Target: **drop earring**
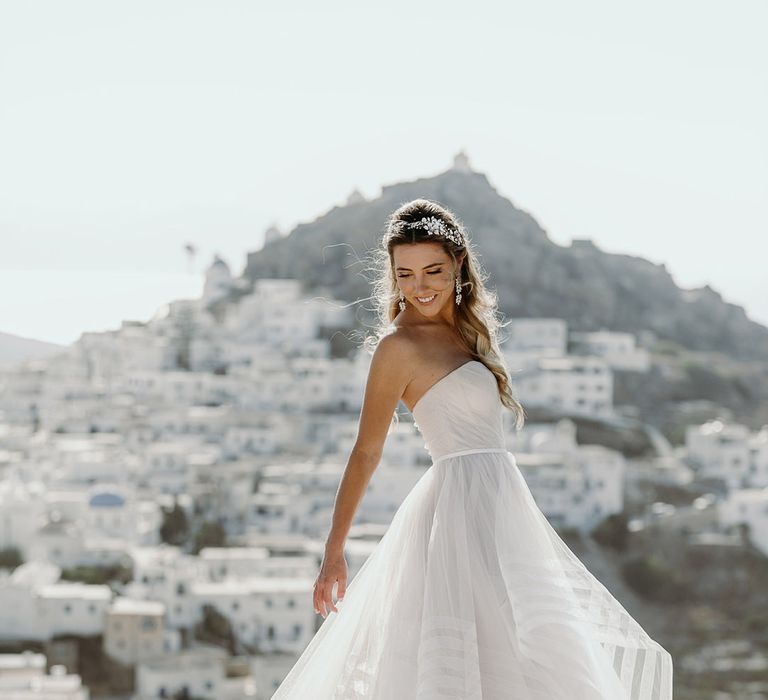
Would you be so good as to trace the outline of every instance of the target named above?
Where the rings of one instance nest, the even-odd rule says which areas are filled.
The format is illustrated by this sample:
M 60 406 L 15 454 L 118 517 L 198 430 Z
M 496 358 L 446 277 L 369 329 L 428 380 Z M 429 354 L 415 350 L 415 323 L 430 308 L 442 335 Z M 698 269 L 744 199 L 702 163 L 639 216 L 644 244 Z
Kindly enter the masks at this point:
M 461 291 L 460 274 L 455 279 L 455 289 L 456 293 L 455 302 L 457 306 L 460 305 L 462 296 Z
M 403 294 L 402 289 L 399 294 L 400 301 L 399 302 L 399 308 L 401 312 L 406 310 L 406 304 L 404 300 L 405 298 Z

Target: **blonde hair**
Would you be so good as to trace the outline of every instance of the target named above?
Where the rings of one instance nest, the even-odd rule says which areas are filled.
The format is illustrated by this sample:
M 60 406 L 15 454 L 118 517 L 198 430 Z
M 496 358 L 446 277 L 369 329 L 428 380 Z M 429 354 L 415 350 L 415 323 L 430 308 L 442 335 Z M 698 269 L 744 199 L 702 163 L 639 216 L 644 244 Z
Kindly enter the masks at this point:
M 399 313 L 399 289 L 394 271 L 393 250 L 398 245 L 426 242 L 440 243 L 455 265 L 462 252 L 467 251 L 460 270 L 462 301 L 455 309 L 456 327 L 466 349 L 472 358 L 483 363 L 496 377 L 501 403 L 514 412 L 517 431 L 523 427 L 526 414 L 523 407 L 512 394 L 509 376 L 498 345 L 498 329 L 503 326 L 499 318 L 496 293 L 488 289 L 483 282 L 487 277 L 473 252 L 465 227 L 451 211 L 432 201 L 424 199 L 416 199 L 402 205 L 390 215 L 382 240 L 382 247 L 374 253 L 378 276 L 375 280 L 373 298 L 379 322 L 373 333 L 365 339 L 364 346 L 371 352 L 381 339 L 391 332 L 393 321 Z M 460 231 L 465 245 L 461 245 L 443 236 L 430 236 L 424 228 L 411 228 L 406 226 L 425 217 L 434 217 Z

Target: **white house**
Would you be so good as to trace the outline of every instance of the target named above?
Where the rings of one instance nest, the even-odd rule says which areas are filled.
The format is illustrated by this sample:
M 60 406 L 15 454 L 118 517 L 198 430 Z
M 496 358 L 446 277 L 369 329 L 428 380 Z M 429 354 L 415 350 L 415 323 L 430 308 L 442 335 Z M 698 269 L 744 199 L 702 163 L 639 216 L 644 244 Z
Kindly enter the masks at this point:
M 232 625 L 233 631 L 242 642 L 253 646 L 262 652 L 282 651 L 293 652 L 302 650 L 314 634 L 315 613 L 311 603 L 311 595 L 314 582 L 313 578 L 258 577 L 249 579 L 233 579 L 217 582 L 196 582 L 191 585 L 191 594 L 198 607 L 198 619 L 202 619 L 204 606 L 212 606 L 229 619 Z
M 566 453 L 558 452 L 516 453 L 516 461 L 537 504 L 553 527 L 571 527 L 588 532 L 607 516 L 622 511 L 625 462 L 621 453 L 596 445 L 587 445 Z
M 165 625 L 172 629 L 190 628 L 198 619 L 198 609 L 190 595 L 191 584 L 200 577 L 199 563 L 197 557 L 184 554 L 180 549 L 166 545 L 155 547 L 137 547 L 132 549 L 130 554 L 133 565 L 134 581 L 127 587 L 126 594 L 132 597 L 162 602 L 165 606 Z
M 225 683 L 225 667 L 228 654 L 225 650 L 213 647 L 203 647 L 166 654 L 143 660 L 137 664 L 136 683 L 136 694 L 133 700 L 157 700 L 174 697 L 178 693 L 186 692 L 189 697 L 200 698 L 207 700 L 220 700 Z
M 112 488 L 101 486 L 91 490 L 85 514 L 85 527 L 94 532 L 111 537 L 123 537 L 129 540 L 133 540 L 135 535 L 136 517 L 134 505 L 125 493 L 118 488 Z
M 713 420 L 697 426 L 686 426 L 685 439 L 685 447 L 688 460 L 696 469 L 699 476 L 722 479 L 730 489 L 751 488 L 768 486 L 768 426 L 764 426 L 759 432 L 753 432 L 744 425 Z
M 768 556 L 768 487 L 761 488 L 741 489 L 730 492 L 725 499 L 717 503 L 717 511 L 720 524 L 725 527 L 731 527 L 743 524 L 748 526 L 750 539 L 753 544 Z
M 209 581 L 220 581 L 230 578 L 248 578 L 261 574 L 265 560 L 269 558 L 269 551 L 262 547 L 204 547 L 199 554 L 200 573 Z
M 66 668 L 60 665 L 53 665 L 47 675 L 46 670 L 46 657 L 42 654 L 26 651 L 19 654 L 0 654 L 0 697 L 4 700 L 89 700 L 90 696 L 89 689 L 82 684 L 81 677 L 77 674 L 68 674 Z
M 294 533 L 302 531 L 302 523 L 305 515 L 310 509 L 313 499 L 312 494 L 302 494 L 299 489 L 285 485 L 282 489 L 262 490 L 251 495 L 248 513 L 246 519 L 246 529 L 263 533 Z
M 165 606 L 160 602 L 117 597 L 107 611 L 103 636 L 103 649 L 109 656 L 125 665 L 131 666 L 142 660 L 154 658 L 164 652 L 164 628 Z
M 650 357 L 647 349 L 636 346 L 636 337 L 631 333 L 603 330 L 590 332 L 571 332 L 570 338 L 577 346 L 578 351 L 603 358 L 612 369 L 639 372 L 647 372 L 650 367 Z
M 34 535 L 45 520 L 45 502 L 39 488 L 31 488 L 28 484 L 12 479 L 0 482 L 0 549 L 15 548 L 19 550 L 24 558 L 28 560 Z
M 562 357 L 567 353 L 568 330 L 566 320 L 558 318 L 513 318 L 505 328 L 507 335 L 503 340 L 500 347 L 510 367 L 523 367 L 535 362 L 542 357 Z
M 58 635 L 94 636 L 102 634 L 106 612 L 111 602 L 112 593 L 108 585 L 93 585 L 76 582 L 59 582 L 39 587 L 36 591 L 39 609 L 48 626 L 48 638 Z
M 32 536 L 28 552 L 28 559 L 53 563 L 60 568 L 70 568 L 76 566 L 82 560 L 85 549 L 84 534 L 82 525 L 59 517 L 54 512 L 52 519 L 42 525 Z
M 570 356 L 561 358 L 540 357 L 535 366 L 529 367 L 513 380 L 518 400 L 524 405 L 546 408 L 554 412 L 609 417 L 613 416 L 613 372 L 602 358 Z

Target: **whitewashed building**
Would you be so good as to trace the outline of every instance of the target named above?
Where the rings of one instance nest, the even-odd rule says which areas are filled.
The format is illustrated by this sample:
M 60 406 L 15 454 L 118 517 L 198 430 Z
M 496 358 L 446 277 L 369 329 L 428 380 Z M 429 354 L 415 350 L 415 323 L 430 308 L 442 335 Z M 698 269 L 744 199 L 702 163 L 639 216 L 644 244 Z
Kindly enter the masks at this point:
M 48 627 L 48 638 L 58 635 L 93 636 L 100 635 L 103 630 L 105 615 L 113 597 L 109 586 L 64 581 L 42 586 L 36 590 L 40 609 Z
M 26 651 L 19 654 L 0 654 L 0 699 L 5 700 L 90 700 L 90 690 L 82 684 L 81 677 L 77 674 L 69 674 L 64 666 L 54 664 L 46 674 L 46 657 L 42 654 Z
M 101 634 L 106 610 L 110 603 L 112 595 L 108 586 L 56 581 L 60 572 L 56 566 L 34 563 L 29 563 L 17 568 L 10 577 L 0 581 L 0 639 L 46 641 L 57 635 L 95 636 Z
M 517 391 L 516 396 L 523 405 L 542 407 L 558 413 L 603 417 L 613 417 L 613 376 L 612 371 L 603 358 L 570 356 L 558 358 L 540 358 L 535 365 L 529 367 L 514 379 L 514 385 Z
M 164 653 L 164 628 L 165 606 L 160 602 L 117 597 L 107 611 L 103 634 L 103 649 L 112 658 L 127 666 L 132 666 L 141 660 L 153 658 Z
M 204 606 L 212 606 L 230 620 L 234 634 L 242 641 L 265 653 L 276 651 L 295 652 L 302 650 L 313 636 L 315 615 L 311 602 L 314 578 L 302 578 L 260 577 L 248 579 L 232 579 L 216 582 L 196 582 L 191 585 L 191 594 L 198 608 L 198 620 L 203 618 Z
M 45 507 L 44 498 L 41 492 L 42 484 L 31 486 L 15 479 L 10 479 L 6 481 L 0 481 L 0 549 L 16 548 L 21 552 L 24 559 L 28 559 L 30 555 L 30 549 L 36 532 L 45 521 Z
M 303 494 L 298 488 L 285 485 L 284 487 L 269 489 L 264 488 L 251 495 L 246 521 L 246 530 L 267 534 L 288 533 L 297 533 L 302 531 L 302 525 L 305 515 L 310 509 L 313 502 L 313 494 Z
M 157 656 L 155 658 L 142 660 L 137 666 L 136 679 L 136 694 L 133 700 L 159 700 L 172 697 L 185 692 L 191 697 L 209 700 L 218 700 L 223 697 L 227 652 L 221 648 L 205 647 Z
M 563 319 L 557 318 L 513 318 L 505 328 L 506 337 L 502 339 L 501 348 L 509 367 L 514 369 L 534 365 L 542 357 L 562 357 L 567 354 L 568 334 L 567 322 Z
M 645 373 L 650 369 L 650 356 L 647 349 L 638 347 L 636 343 L 636 337 L 631 333 L 603 330 L 590 332 L 571 332 L 570 338 L 576 347 L 572 348 L 574 352 L 592 355 L 603 358 L 612 369 Z
M 126 595 L 131 597 L 162 602 L 165 606 L 165 626 L 171 629 L 191 628 L 199 618 L 197 606 L 190 595 L 191 584 L 201 576 L 197 557 L 185 554 L 178 548 L 165 545 L 155 547 L 137 547 L 132 549 L 130 554 L 133 565 L 134 579 L 126 589 Z
M 724 500 L 717 503 L 717 511 L 720 524 L 727 528 L 740 525 L 746 525 L 749 529 L 749 538 L 753 544 L 768 556 L 768 487 L 759 488 L 741 489 L 731 491 Z
M 238 579 L 249 578 L 260 575 L 264 568 L 264 563 L 269 557 L 269 551 L 262 547 L 204 547 L 199 554 L 199 570 L 206 580 L 214 582 L 233 578 Z
M 686 427 L 685 444 L 687 459 L 701 477 L 722 479 L 730 489 L 753 488 L 768 486 L 768 426 L 764 426 L 760 431 L 752 432 L 747 426 L 714 420 L 698 425 Z
M 623 490 L 625 470 L 625 460 L 619 452 L 596 445 L 586 445 L 565 453 L 561 452 L 516 453 L 516 461 L 537 504 L 553 527 L 571 527 L 587 533 L 607 516 L 623 511 Z

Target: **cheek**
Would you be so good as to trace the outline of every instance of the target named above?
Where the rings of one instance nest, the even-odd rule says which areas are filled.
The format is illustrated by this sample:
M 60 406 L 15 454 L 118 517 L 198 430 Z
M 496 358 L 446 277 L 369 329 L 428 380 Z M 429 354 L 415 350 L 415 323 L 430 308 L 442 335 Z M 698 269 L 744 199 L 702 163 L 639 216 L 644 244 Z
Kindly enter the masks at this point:
M 435 287 L 443 289 L 450 285 L 452 282 L 452 277 L 450 273 L 442 273 L 433 277 L 434 285 Z

